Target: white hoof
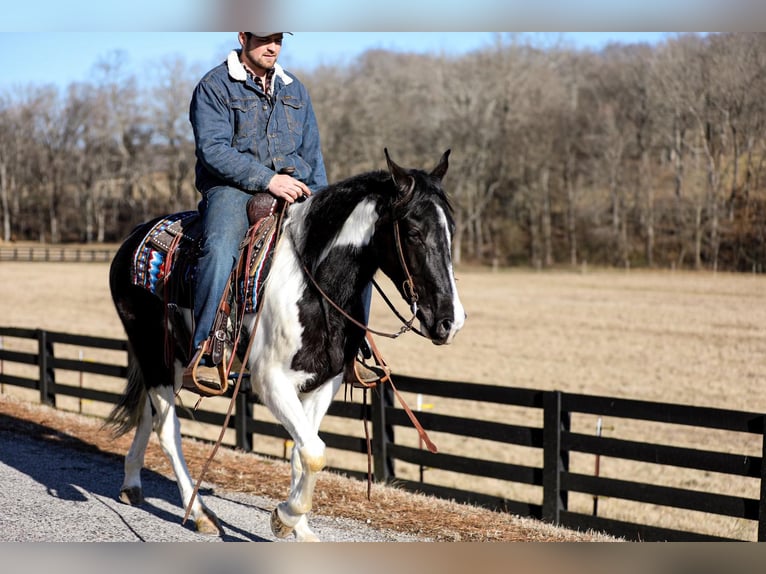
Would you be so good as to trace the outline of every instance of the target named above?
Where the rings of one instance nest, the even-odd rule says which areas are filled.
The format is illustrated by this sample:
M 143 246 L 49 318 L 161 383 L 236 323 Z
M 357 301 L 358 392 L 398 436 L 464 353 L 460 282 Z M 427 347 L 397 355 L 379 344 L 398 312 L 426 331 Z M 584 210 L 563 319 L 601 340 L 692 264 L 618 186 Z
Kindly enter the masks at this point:
M 302 542 L 320 542 L 320 540 L 313 532 L 309 527 L 306 515 L 301 517 L 301 518 L 294 528 L 294 533 L 297 541 Z

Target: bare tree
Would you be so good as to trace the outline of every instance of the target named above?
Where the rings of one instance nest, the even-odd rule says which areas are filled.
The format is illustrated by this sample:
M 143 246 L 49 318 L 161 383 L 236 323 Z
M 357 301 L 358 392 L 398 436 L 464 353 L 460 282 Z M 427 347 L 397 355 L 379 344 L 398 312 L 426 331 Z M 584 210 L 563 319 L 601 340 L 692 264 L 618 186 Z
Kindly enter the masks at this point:
M 560 43 L 522 42 L 517 34 L 496 35 L 494 45 L 458 57 L 371 50 L 343 66 L 327 65 L 301 75 L 310 88 L 319 123 L 329 180 L 335 181 L 366 170 L 383 168 L 383 147 L 404 163 L 425 166 L 446 147 L 453 149 L 448 184 L 458 229 L 453 244 L 455 261 L 491 262 L 494 266 L 525 260 L 537 267 L 584 260 L 606 264 L 687 265 L 759 270 L 766 255 L 766 200 L 763 175 L 766 164 L 766 106 L 760 96 L 766 89 L 766 35 L 741 33 L 710 35 L 681 34 L 655 46 L 610 46 L 600 51 L 579 51 Z M 139 219 L 192 206 L 197 200 L 192 186 L 193 146 L 187 115 L 192 86 L 200 75 L 180 57 L 170 57 L 152 66 L 147 88 L 128 72 L 124 53 L 114 52 L 96 62 L 90 80 L 59 91 L 49 86 L 31 86 L 0 98 L 0 201 L 4 240 L 16 235 L 57 241 L 78 238 L 94 241 L 119 238 Z
M 196 199 L 193 179 L 195 162 L 193 133 L 188 117 L 190 101 L 195 82 L 194 78 L 200 75 L 199 70 L 189 66 L 182 57 L 165 58 L 156 69 L 156 75 L 148 105 L 149 120 L 153 128 L 153 136 L 152 147 L 157 147 L 163 164 L 155 166 L 165 175 L 165 183 L 170 193 L 170 210 L 175 211 L 193 207 Z
M 21 144 L 20 140 L 23 132 L 19 119 L 18 109 L 14 107 L 8 96 L 0 98 L 0 206 L 2 210 L 2 239 L 9 242 L 12 238 L 12 231 L 14 220 L 14 215 L 18 210 L 18 202 L 16 202 L 16 210 L 12 210 L 13 204 L 10 198 L 14 197 L 18 198 L 16 191 L 17 172 L 20 165 L 19 159 Z
M 118 206 L 124 202 L 131 206 L 137 205 L 141 208 L 135 216 L 140 220 L 147 219 L 150 215 L 148 189 L 145 178 L 152 170 L 153 165 L 150 146 L 153 128 L 146 118 L 145 109 L 140 103 L 139 90 L 135 76 L 126 72 L 127 60 L 124 52 L 116 51 L 108 54 L 99 60 L 94 67 L 93 75 L 98 118 L 94 128 L 94 141 L 100 141 L 101 145 L 93 151 L 100 156 L 98 160 L 102 167 L 109 166 L 93 190 L 93 209 L 96 225 L 96 240 L 100 242 L 105 237 L 109 207 L 113 207 L 112 214 L 116 215 Z

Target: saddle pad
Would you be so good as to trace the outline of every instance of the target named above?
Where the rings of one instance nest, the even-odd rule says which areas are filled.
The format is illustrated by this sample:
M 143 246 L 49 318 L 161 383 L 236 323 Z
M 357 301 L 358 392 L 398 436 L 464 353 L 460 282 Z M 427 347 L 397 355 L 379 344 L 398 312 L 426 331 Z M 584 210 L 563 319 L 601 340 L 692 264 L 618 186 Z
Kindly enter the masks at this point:
M 142 239 L 134 253 L 132 275 L 133 284 L 142 287 L 166 301 L 180 302 L 185 306 L 191 304 L 191 292 L 196 274 L 196 262 L 197 250 L 193 249 L 199 240 L 198 211 L 190 211 L 172 214 L 157 221 Z M 256 312 L 264 283 L 269 271 L 272 253 L 277 237 L 277 217 L 273 214 L 263 218 L 250 228 L 241 246 L 239 261 L 231 278 L 237 306 L 246 313 Z M 175 238 L 179 241 L 169 259 L 168 253 Z M 164 290 L 170 288 L 170 294 Z
M 184 235 L 184 230 L 190 223 L 198 218 L 198 211 L 188 211 L 169 215 L 157 221 L 139 244 L 134 254 L 132 274 L 133 284 L 140 286 L 157 295 L 163 295 L 158 292 L 165 279 L 170 273 L 171 269 L 167 269 L 165 264 L 171 243 L 176 236 L 181 235 L 181 239 L 186 239 L 180 247 L 182 249 L 187 249 L 190 243 L 196 242 L 198 238 Z

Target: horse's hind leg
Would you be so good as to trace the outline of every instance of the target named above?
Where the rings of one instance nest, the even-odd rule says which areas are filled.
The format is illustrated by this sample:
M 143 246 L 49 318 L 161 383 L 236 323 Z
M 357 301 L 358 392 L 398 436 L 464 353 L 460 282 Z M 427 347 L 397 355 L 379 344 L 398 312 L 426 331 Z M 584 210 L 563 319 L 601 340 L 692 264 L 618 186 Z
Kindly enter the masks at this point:
M 189 472 L 182 452 L 180 426 L 175 409 L 173 388 L 169 386 L 162 386 L 149 389 L 149 396 L 155 408 L 154 427 L 157 433 L 162 449 L 170 461 L 182 499 L 184 509 L 188 508 L 193 493 L 194 485 Z M 221 524 L 215 514 L 204 505 L 199 495 L 195 499 L 191 509 L 190 516 L 194 521 L 197 532 L 209 534 L 222 534 Z
M 140 473 L 143 467 L 145 454 L 152 428 L 151 406 L 148 397 L 144 395 L 144 405 L 135 432 L 133 441 L 124 461 L 124 478 L 119 497 L 123 503 L 136 506 L 143 503 L 143 497 Z

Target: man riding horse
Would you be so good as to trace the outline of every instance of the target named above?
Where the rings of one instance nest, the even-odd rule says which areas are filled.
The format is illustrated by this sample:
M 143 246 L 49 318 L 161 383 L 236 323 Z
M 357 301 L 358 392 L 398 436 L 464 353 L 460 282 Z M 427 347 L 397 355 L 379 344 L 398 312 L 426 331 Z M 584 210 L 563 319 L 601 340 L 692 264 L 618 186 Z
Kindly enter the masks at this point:
M 238 32 L 241 49 L 232 51 L 225 61 L 208 72 L 197 84 L 191 101 L 190 116 L 196 143 L 196 185 L 202 196 L 199 206 L 202 228 L 201 249 L 194 288 L 194 330 L 191 354 L 194 358 L 184 373 L 187 386 L 220 389 L 225 372 L 211 355 L 215 320 L 232 271 L 237 262 L 241 243 L 249 225 L 246 206 L 254 194 L 266 194 L 290 204 L 319 191 L 327 185 L 327 181 L 318 128 L 310 96 L 305 86 L 277 63 L 285 32 Z M 374 382 L 378 375 L 357 362 L 358 375 L 365 382 Z M 364 295 L 367 315 L 369 311 L 371 291 L 367 289 Z

